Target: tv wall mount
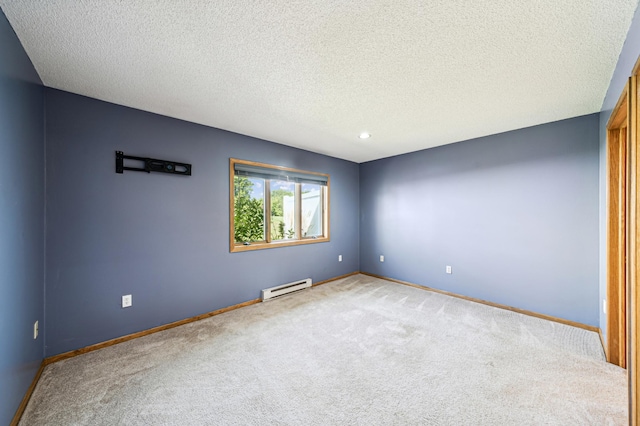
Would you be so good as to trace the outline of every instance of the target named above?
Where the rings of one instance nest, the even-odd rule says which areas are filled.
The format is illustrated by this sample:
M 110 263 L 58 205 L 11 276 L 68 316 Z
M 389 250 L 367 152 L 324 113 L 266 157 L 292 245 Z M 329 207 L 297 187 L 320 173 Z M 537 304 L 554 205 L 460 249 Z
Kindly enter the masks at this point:
M 152 172 L 160 172 L 174 174 L 191 176 L 192 165 L 190 164 L 164 160 L 134 156 L 124 155 L 122 151 L 116 151 L 116 173 L 122 174 L 125 170 L 129 171 Z M 133 160 L 139 162 L 140 165 L 144 164 L 144 167 L 132 167 L 124 166 L 124 160 Z

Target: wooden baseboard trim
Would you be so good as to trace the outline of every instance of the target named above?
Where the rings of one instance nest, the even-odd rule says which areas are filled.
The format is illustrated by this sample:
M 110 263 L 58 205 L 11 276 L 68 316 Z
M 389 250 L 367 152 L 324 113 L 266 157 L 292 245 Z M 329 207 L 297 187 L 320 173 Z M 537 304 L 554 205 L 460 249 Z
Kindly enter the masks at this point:
M 43 359 L 33 379 L 31 384 L 27 390 L 9 426 L 17 426 L 23 414 L 39 380 L 46 365 Z
M 391 278 L 374 274 L 363 272 L 359 272 L 362 274 L 408 286 L 441 294 L 469 301 L 482 304 L 493 307 L 531 316 L 583 329 L 594 332 L 598 332 L 600 328 L 548 315 L 522 309 L 471 297 L 433 288 Z
M 313 287 L 321 285 L 335 281 L 349 277 L 360 273 L 359 271 L 355 271 L 355 272 L 350 273 L 335 277 L 330 279 L 317 282 L 312 285 Z
M 49 357 L 44 359 L 43 364 L 48 365 L 63 360 L 121 343 L 141 337 L 159 332 L 204 319 L 237 309 L 256 304 L 261 302 L 259 298 L 213 311 L 149 329 L 127 335 L 64 353 Z M 317 286 L 360 273 L 357 271 L 351 273 L 315 283 L 313 286 Z
M 120 337 L 71 351 L 50 357 L 44 360 L 45 365 L 47 365 L 63 360 L 121 343 L 155 333 L 204 319 L 237 309 L 255 304 L 260 303 L 260 299 L 256 299 L 220 309 L 196 316 L 177 321 Z
M 605 354 L 605 358 L 609 363 L 609 355 L 607 350 L 607 346 L 604 339 L 602 332 L 602 331 L 599 327 L 598 329 L 598 333 L 603 350 L 604 354 Z
M 261 302 L 259 298 L 192 317 L 106 341 L 43 359 L 30 386 L 25 394 L 9 426 L 17 426 L 41 376 L 45 367 L 50 364 L 134 339 L 194 322 Z M 560 323 L 592 331 L 597 332 L 606 355 L 606 346 L 600 328 L 522 309 L 457 294 L 379 275 L 360 271 L 350 273 L 314 283 L 314 287 L 359 274 L 365 275 L 408 286 L 490 306 Z

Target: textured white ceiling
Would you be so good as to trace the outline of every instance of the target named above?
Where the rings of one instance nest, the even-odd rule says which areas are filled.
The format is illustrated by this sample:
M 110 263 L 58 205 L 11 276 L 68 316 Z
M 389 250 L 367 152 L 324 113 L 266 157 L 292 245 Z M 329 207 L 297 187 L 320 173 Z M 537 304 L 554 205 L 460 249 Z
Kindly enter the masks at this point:
M 214 1 L 192 0 L 0 0 L 1 5 L 46 86 L 359 162 L 595 112 L 600 108 L 638 0 L 342 0 L 218 0 Z M 357 138 L 363 130 L 373 134 L 367 141 Z

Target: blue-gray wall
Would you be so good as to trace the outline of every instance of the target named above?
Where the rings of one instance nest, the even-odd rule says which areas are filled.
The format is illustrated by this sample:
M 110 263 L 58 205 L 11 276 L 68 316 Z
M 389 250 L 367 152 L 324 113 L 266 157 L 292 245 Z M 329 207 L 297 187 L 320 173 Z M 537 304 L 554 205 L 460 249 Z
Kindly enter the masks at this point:
M 607 324 L 606 315 L 603 310 L 603 301 L 607 298 L 606 267 L 606 223 L 607 219 L 606 210 L 606 126 L 612 112 L 632 72 L 634 66 L 640 55 L 640 8 L 637 8 L 622 50 L 605 97 L 600 115 L 600 130 L 599 134 L 600 154 L 600 172 L 599 181 L 600 189 L 599 212 L 600 216 L 599 229 L 600 246 L 599 257 L 600 268 L 599 281 L 599 292 L 600 296 L 599 309 L 599 325 L 605 339 L 606 339 Z
M 359 270 L 359 234 L 358 219 L 359 168 L 357 164 L 220 130 L 120 106 L 52 89 L 46 89 L 47 133 L 47 213 L 46 311 L 47 321 L 46 352 L 49 356 L 257 298 L 260 289 L 308 277 L 318 281 Z M 229 157 L 256 161 L 331 174 L 331 242 L 229 254 Z M 115 173 L 115 150 L 121 150 L 126 154 L 192 163 L 192 177 L 134 172 Z M 120 297 L 132 293 L 134 306 L 122 310 Z M 341 253 L 344 262 L 337 262 Z
M 42 333 L 44 326 L 44 126 L 43 88 L 36 72 L 4 14 L 0 12 L 0 287 L 0 424 L 5 425 L 9 423 L 40 365 L 43 355 L 43 334 L 37 340 L 33 339 L 33 323 L 38 319 Z
M 598 113 L 361 164 L 360 202 L 361 270 L 414 283 L 596 326 L 598 319 Z M 445 265 L 452 265 L 452 275 L 445 274 Z M 379 261 L 379 255 L 385 255 L 384 264 Z

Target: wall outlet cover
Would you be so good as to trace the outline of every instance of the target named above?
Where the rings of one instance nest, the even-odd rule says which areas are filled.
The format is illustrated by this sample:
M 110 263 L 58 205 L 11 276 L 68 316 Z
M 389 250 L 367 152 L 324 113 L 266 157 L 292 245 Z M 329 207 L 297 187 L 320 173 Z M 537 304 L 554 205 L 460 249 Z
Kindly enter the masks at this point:
M 122 308 L 124 308 L 132 306 L 132 295 L 123 295 L 122 298 Z

